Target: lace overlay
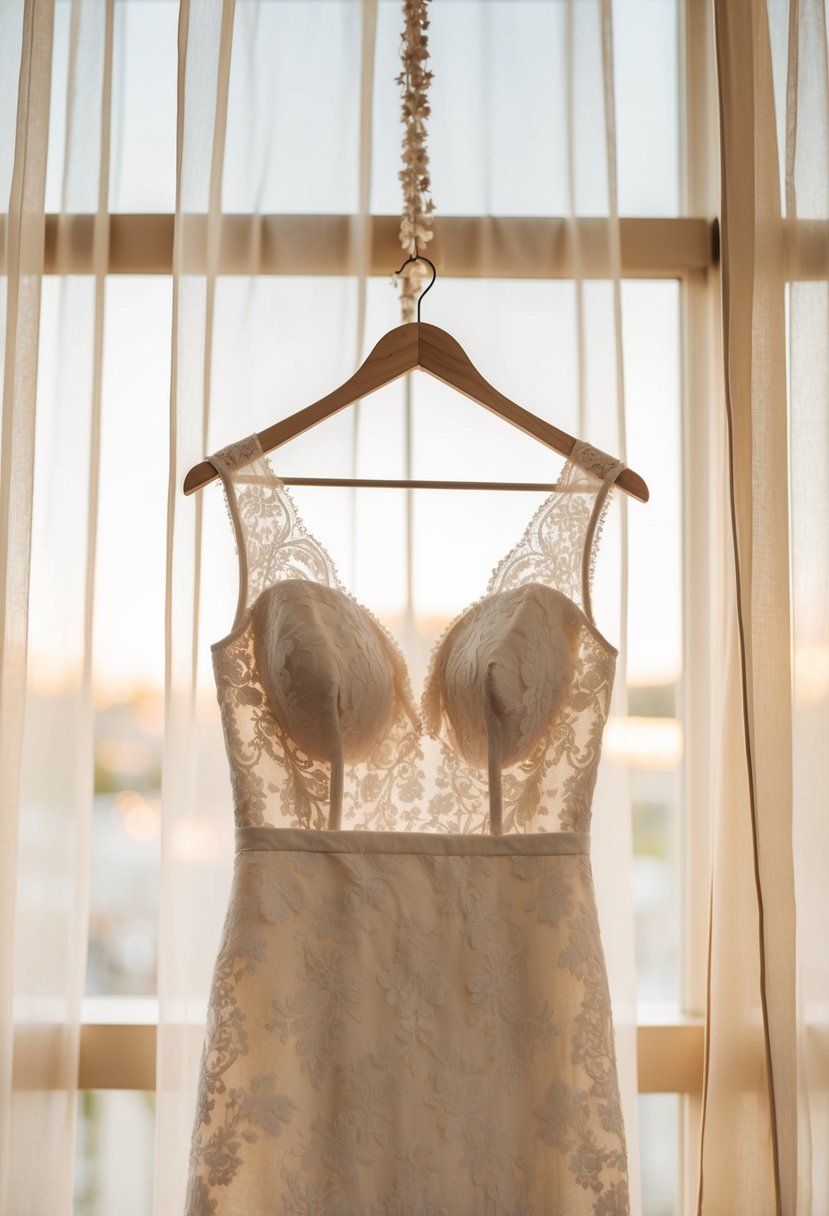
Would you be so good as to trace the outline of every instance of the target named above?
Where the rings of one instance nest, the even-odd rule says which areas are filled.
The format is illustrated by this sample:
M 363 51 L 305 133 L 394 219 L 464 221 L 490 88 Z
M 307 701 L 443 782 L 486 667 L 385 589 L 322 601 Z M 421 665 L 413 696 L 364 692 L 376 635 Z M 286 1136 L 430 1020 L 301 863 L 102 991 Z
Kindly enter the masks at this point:
M 306 532 L 289 492 L 274 476 L 255 434 L 242 441 L 225 448 L 210 458 L 221 474 L 225 488 L 227 505 L 237 542 L 237 555 L 246 560 L 246 574 L 243 578 L 240 611 L 250 607 L 262 592 L 279 579 L 304 578 L 324 586 L 342 588 L 333 563 L 323 547 Z
M 240 592 L 234 628 L 211 649 L 235 800 L 237 844 L 233 884 L 212 982 L 190 1158 L 186 1216 L 544 1216 L 629 1216 L 626 1149 L 617 1078 L 611 1009 L 587 848 L 592 799 L 617 656 L 589 615 L 592 564 L 612 482 L 621 467 L 583 443 L 575 446 L 553 493 L 493 575 L 484 595 L 452 621 L 434 647 L 418 713 L 403 655 L 388 631 L 344 589 L 327 552 L 306 529 L 254 436 L 211 457 L 221 474 L 239 554 Z
M 222 475 L 242 572 L 237 620 L 231 635 L 213 647 L 213 662 L 233 783 L 237 824 L 323 828 L 333 825 L 331 810 L 338 747 L 342 755 L 341 823 L 357 829 L 487 833 L 490 829 L 489 697 L 501 736 L 499 775 L 502 832 L 586 830 L 614 676 L 616 652 L 599 637 L 586 612 L 597 539 L 613 480 L 623 466 L 581 442 L 566 461 L 556 490 L 539 508 L 518 544 L 493 572 L 485 595 L 455 618 L 434 647 L 418 714 L 404 657 L 386 628 L 345 590 L 327 551 L 304 527 L 289 492 L 275 477 L 255 435 L 211 457 Z M 487 691 L 473 679 L 485 656 L 490 669 Z M 425 796 L 425 766 L 434 774 L 431 796 Z
M 616 651 L 600 638 L 587 616 L 597 540 L 608 507 L 610 485 L 624 466 L 584 443 L 577 443 L 565 464 L 555 492 L 538 509 L 519 542 L 493 571 L 484 597 L 453 620 L 433 648 L 421 703 L 423 720 L 429 735 L 442 741 L 428 827 L 485 833 L 488 829 L 487 802 L 491 780 L 481 759 L 483 709 L 464 699 L 447 696 L 452 664 L 479 663 L 488 650 L 511 672 L 511 704 L 502 704 L 501 720 L 509 718 L 510 707 L 519 706 L 518 733 L 526 743 L 510 766 L 506 755 L 501 779 L 503 831 L 589 830 L 591 803 L 615 671 Z M 509 628 L 510 596 L 522 595 L 524 602 L 540 601 L 543 611 L 523 614 L 518 631 Z M 504 663 L 505 639 L 510 639 L 511 661 Z M 456 827 L 444 817 L 447 810 L 454 814 Z M 477 736 L 479 748 L 470 745 Z
M 215 678 L 231 772 L 237 826 L 294 826 L 319 829 L 328 826 L 333 764 L 327 753 L 339 742 L 331 737 L 345 724 L 340 742 L 347 744 L 349 718 L 364 744 L 358 761 L 344 766 L 343 817 L 359 829 L 417 823 L 416 803 L 423 797 L 419 721 L 404 656 L 385 626 L 345 590 L 326 550 L 308 533 L 286 488 L 276 479 L 255 435 L 211 457 L 222 476 L 242 573 L 237 619 L 230 636 L 212 647 Z M 319 619 L 321 599 L 326 599 L 336 631 L 350 624 L 349 638 L 329 633 L 318 638 L 307 628 L 298 638 L 283 640 L 285 631 L 277 629 L 275 647 L 261 641 L 272 623 L 274 600 L 288 600 L 296 620 Z M 341 721 L 327 724 L 319 701 L 324 690 Z M 339 679 L 332 682 L 329 655 L 341 657 Z M 388 693 L 378 716 L 377 689 Z M 333 597 L 325 597 L 320 588 L 330 589 Z
M 215 972 L 193 1147 L 187 1216 L 269 1212 L 464 1216 L 468 1213 L 539 1216 L 558 1211 L 613 1216 L 628 1214 L 625 1145 L 616 1074 L 611 1015 L 587 855 L 472 856 L 276 851 L 242 851 L 237 855 L 231 906 Z

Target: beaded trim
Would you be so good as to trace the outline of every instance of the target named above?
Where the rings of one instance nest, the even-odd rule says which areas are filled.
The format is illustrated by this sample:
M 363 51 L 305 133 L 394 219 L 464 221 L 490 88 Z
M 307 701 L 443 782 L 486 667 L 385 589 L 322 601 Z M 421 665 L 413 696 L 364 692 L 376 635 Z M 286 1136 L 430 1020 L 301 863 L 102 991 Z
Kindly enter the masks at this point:
M 403 211 L 399 236 L 404 251 L 410 256 L 420 254 L 433 236 L 431 214 L 435 205 L 428 196 L 430 190 L 429 159 L 426 144 L 426 120 L 430 114 L 428 90 L 433 74 L 422 65 L 428 60 L 428 40 L 425 32 L 429 25 L 427 9 L 428 0 L 404 0 L 404 25 L 401 48 L 402 72 L 395 78 L 402 95 L 401 117 L 404 127 L 402 146 L 403 167 L 398 175 L 403 187 Z M 402 279 L 400 300 L 403 323 L 415 320 L 416 303 L 423 281 L 431 273 L 422 262 L 413 262 Z

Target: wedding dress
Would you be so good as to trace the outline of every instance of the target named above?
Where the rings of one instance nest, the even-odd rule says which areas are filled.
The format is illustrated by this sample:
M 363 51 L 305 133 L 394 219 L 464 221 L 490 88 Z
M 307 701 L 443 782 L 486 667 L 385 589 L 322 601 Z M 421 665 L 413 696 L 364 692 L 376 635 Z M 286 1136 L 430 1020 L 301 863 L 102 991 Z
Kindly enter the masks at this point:
M 233 880 L 211 988 L 189 1165 L 186 1216 L 628 1216 L 627 1162 L 608 988 L 588 854 L 591 803 L 618 654 L 593 623 L 590 600 L 594 554 L 612 486 L 623 466 L 581 442 L 572 450 L 555 489 L 492 576 L 485 595 L 454 619 L 434 648 L 420 707 L 414 702 L 404 656 L 387 630 L 343 588 L 326 550 L 307 532 L 254 435 L 209 457 L 221 475 L 239 556 L 240 592 L 234 628 L 211 648 L 235 802 L 236 846 Z

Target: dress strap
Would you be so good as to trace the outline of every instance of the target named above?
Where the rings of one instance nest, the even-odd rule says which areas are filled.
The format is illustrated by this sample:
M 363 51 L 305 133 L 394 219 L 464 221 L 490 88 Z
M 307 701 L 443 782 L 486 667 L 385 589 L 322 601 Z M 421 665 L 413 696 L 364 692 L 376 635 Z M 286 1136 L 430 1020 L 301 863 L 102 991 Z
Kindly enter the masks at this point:
M 228 512 L 233 526 L 239 563 L 239 592 L 234 628 L 239 624 L 245 612 L 265 589 L 282 578 L 302 578 L 331 587 L 341 587 L 333 562 L 323 547 L 307 533 L 288 490 L 275 475 L 261 446 L 256 432 L 249 436 L 216 452 L 208 458 L 219 473 L 223 485 Z
M 249 542 L 249 532 L 256 527 L 251 517 L 252 487 L 256 486 L 258 494 L 267 484 L 267 470 L 258 467 L 262 454 L 257 435 L 253 434 L 238 442 L 226 446 L 208 457 L 218 472 L 222 483 L 226 506 L 233 530 L 239 566 L 239 587 L 236 612 L 233 627 L 237 627 L 251 601 L 250 592 L 251 581 L 258 582 L 254 573 L 254 581 L 250 577 L 250 552 L 255 546 Z
M 614 484 L 626 464 L 577 439 L 559 477 L 557 488 L 538 510 L 517 545 L 494 571 L 488 589 L 488 594 L 512 589 L 532 581 L 556 588 L 581 609 L 591 626 L 595 628 L 591 604 L 592 583 L 598 545 Z M 502 834 L 503 799 L 502 776 L 504 745 L 502 723 L 494 710 L 488 670 L 485 682 L 484 715 L 487 737 L 489 828 L 492 835 Z
M 598 548 L 614 485 L 626 467 L 625 463 L 583 443 L 579 443 L 580 450 L 578 457 L 588 475 L 594 482 L 594 500 L 585 529 L 581 550 L 581 605 L 588 620 L 593 624 L 592 603 L 592 584 Z
M 487 590 L 488 594 L 511 589 L 530 582 L 538 582 L 560 591 L 585 611 L 589 610 L 591 581 L 600 526 L 607 508 L 610 487 L 626 465 L 583 441 L 577 440 L 560 473 L 555 491 L 542 503 L 517 544 L 493 571 Z

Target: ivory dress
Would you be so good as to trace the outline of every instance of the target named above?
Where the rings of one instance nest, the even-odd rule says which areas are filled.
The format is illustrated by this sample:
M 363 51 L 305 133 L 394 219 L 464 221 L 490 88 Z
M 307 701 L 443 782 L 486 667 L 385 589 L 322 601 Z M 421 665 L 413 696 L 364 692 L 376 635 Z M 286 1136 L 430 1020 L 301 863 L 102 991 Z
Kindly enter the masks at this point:
M 617 654 L 591 621 L 590 590 L 594 551 L 612 485 L 623 466 L 581 442 L 572 450 L 553 493 L 494 572 L 485 595 L 452 622 L 434 649 L 419 710 L 414 701 L 403 654 L 386 629 L 344 589 L 324 548 L 307 533 L 254 435 L 209 457 L 220 473 L 236 538 L 241 578 L 235 626 L 211 650 L 235 800 L 236 846 L 233 881 L 212 984 L 189 1166 L 186 1216 L 629 1216 L 627 1165 L 608 988 L 588 853 L 591 805 Z

